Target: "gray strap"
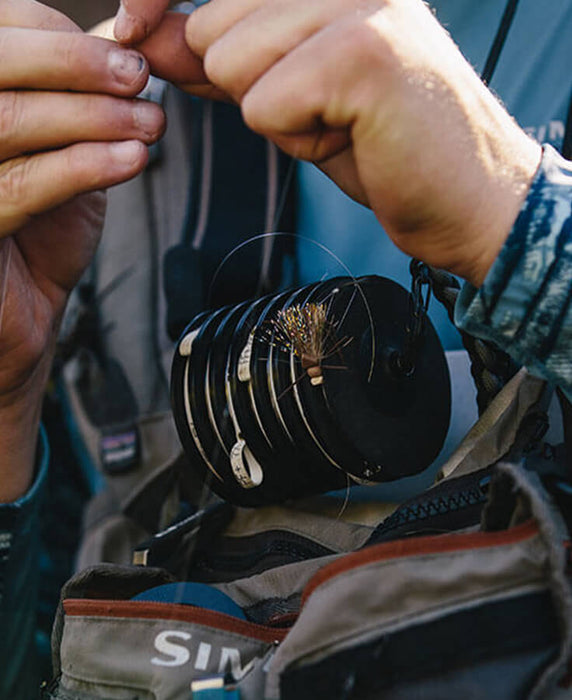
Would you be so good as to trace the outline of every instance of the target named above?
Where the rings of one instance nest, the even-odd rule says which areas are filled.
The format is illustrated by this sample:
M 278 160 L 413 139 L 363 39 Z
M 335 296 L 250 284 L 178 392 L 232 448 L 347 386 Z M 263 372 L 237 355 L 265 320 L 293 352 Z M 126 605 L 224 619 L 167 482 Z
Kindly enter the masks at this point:
M 544 381 L 531 375 L 523 367 L 508 383 L 495 398 L 461 443 L 457 449 L 441 469 L 441 478 L 448 479 L 469 474 L 495 463 L 506 455 L 514 444 L 517 434 L 525 416 L 546 398 L 547 386 Z

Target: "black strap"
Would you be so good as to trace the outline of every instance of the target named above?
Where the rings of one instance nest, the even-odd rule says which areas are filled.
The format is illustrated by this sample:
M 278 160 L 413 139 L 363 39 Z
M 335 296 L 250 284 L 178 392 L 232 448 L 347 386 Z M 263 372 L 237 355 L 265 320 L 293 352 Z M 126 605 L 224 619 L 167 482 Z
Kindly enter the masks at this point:
M 564 138 L 563 139 L 562 154 L 567 160 L 572 160 L 572 95 L 571 93 L 566 121 Z
M 175 341 L 192 318 L 207 308 L 213 309 L 255 298 L 276 288 L 280 285 L 284 258 L 293 254 L 293 237 L 278 236 L 258 237 L 247 245 L 242 244 L 274 227 L 279 231 L 295 231 L 295 183 L 292 177 L 292 159 L 246 127 L 238 107 L 228 104 L 188 99 L 193 109 L 189 119 L 193 125 L 191 175 L 188 208 L 181 242 L 167 251 L 163 261 L 163 276 L 167 309 L 167 329 L 170 337 Z
M 499 26 L 494 40 L 485 63 L 481 78 L 485 85 L 489 85 L 497 66 L 500 55 L 504 46 L 515 16 L 519 0 L 508 0 Z M 567 160 L 572 160 L 572 93 L 571 93 L 565 127 L 565 131 L 562 148 L 562 154 Z
M 481 78 L 485 85 L 489 85 L 499 60 L 500 55 L 505 44 L 508 33 L 512 25 L 518 4 L 518 0 L 508 0 L 501 21 L 481 75 Z

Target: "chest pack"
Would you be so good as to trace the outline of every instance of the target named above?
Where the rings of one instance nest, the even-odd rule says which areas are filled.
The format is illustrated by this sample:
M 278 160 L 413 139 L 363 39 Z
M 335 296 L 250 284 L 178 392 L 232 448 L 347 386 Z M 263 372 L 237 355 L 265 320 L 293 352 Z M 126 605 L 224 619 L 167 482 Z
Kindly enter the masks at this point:
M 255 509 L 235 508 L 222 501 L 198 510 L 135 548 L 134 565 L 102 564 L 82 570 L 65 585 L 53 635 L 55 680 L 44 688 L 44 697 L 63 700 L 130 699 L 182 700 L 199 698 L 393 698 L 443 700 L 465 696 L 476 699 L 565 698 L 570 694 L 569 660 L 572 654 L 572 600 L 569 541 L 572 488 L 556 467 L 559 449 L 537 446 L 538 422 L 546 392 L 544 383 L 521 370 L 499 393 L 445 465 L 436 486 L 399 505 L 377 502 L 345 504 L 333 496 Z

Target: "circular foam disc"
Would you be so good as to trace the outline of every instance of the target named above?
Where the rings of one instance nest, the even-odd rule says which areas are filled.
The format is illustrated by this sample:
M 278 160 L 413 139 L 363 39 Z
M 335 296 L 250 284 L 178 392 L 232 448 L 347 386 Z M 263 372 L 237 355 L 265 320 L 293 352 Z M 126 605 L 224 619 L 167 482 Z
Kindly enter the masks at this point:
M 414 370 L 409 376 L 399 370 L 395 360 L 405 347 L 410 303 L 410 294 L 396 283 L 384 278 L 374 276 L 359 279 L 357 287 L 349 285 L 341 289 L 331 306 L 330 313 L 337 339 L 343 346 L 323 362 L 324 381 L 321 387 L 326 406 L 339 431 L 352 447 L 362 455 L 367 466 L 363 472 L 354 472 L 358 477 L 380 481 L 392 480 L 422 471 L 436 458 L 445 440 L 450 420 L 450 382 L 446 358 L 437 335 L 428 318 L 417 354 Z

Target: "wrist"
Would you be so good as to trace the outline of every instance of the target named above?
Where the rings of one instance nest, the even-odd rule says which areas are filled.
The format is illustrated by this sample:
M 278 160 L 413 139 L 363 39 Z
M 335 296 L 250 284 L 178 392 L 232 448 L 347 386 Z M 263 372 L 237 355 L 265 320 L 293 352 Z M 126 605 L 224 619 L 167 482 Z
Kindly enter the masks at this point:
M 37 441 L 41 412 L 41 399 L 27 399 L 22 401 L 18 400 L 3 404 L 0 408 L 0 503 L 12 502 L 23 496 L 29 488 L 33 480 Z
M 36 452 L 43 397 L 51 363 L 47 357 L 31 372 L 25 381 L 9 390 L 0 393 L 0 503 L 9 503 L 21 498 L 28 490 L 33 480 L 36 457 Z
M 572 193 L 572 163 L 563 159 L 551 146 L 545 146 L 541 164 L 535 177 L 524 205 L 505 243 L 481 287 L 477 290 L 466 285 L 457 301 L 455 316 L 456 324 L 470 334 L 493 342 L 534 373 L 563 388 L 568 397 L 572 395 L 572 366 L 568 359 L 571 344 L 572 312 L 570 305 L 570 295 L 572 275 L 572 257 L 569 251 L 570 204 Z
M 492 173 L 490 189 L 484 190 L 478 209 L 474 218 L 475 226 L 475 249 L 473 257 L 465 269 L 460 271 L 460 275 L 475 287 L 481 286 L 506 242 L 522 210 L 526 205 L 528 195 L 542 159 L 542 147 L 523 133 L 518 137 L 519 143 L 507 146 L 508 163 L 495 163 L 493 167 L 498 172 Z

